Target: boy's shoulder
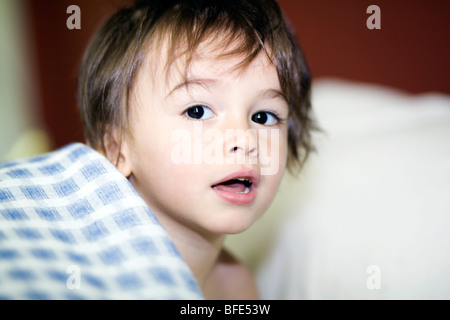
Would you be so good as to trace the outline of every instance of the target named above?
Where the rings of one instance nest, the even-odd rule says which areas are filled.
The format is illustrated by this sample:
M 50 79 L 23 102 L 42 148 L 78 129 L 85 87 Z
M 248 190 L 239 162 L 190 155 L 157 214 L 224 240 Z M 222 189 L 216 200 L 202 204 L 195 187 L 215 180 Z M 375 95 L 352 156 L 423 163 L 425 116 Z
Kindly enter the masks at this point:
M 207 288 L 206 297 L 210 296 L 213 299 L 219 299 L 248 300 L 259 299 L 256 283 L 252 274 L 250 271 L 242 262 L 226 249 L 222 249 L 217 262 L 216 266 L 212 272 L 209 284 Z

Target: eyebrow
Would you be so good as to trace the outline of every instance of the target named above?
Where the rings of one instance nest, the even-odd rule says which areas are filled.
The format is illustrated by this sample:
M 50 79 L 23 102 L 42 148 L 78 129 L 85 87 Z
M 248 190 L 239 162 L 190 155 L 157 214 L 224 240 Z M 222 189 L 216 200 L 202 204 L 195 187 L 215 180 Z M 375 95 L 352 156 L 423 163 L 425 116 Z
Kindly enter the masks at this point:
M 184 88 L 186 90 L 194 86 L 198 86 L 207 89 L 211 89 L 212 87 L 216 87 L 218 84 L 218 80 L 212 79 L 199 79 L 196 78 L 192 79 L 187 79 L 174 87 L 167 95 L 166 98 L 170 97 L 172 95 L 177 91 Z
M 262 98 L 269 99 L 281 99 L 287 103 L 288 103 L 288 100 L 284 93 L 283 94 L 280 90 L 274 89 L 266 89 L 261 92 L 259 96 Z
M 188 90 L 192 87 L 198 86 L 208 90 L 214 87 L 217 87 L 219 83 L 219 80 L 213 79 L 208 79 L 195 78 L 191 79 L 187 79 L 177 85 L 167 94 L 166 99 L 172 95 L 177 91 L 183 89 Z M 281 99 L 287 103 L 289 103 L 285 95 L 280 90 L 271 88 L 263 90 L 259 93 L 258 97 L 264 99 Z

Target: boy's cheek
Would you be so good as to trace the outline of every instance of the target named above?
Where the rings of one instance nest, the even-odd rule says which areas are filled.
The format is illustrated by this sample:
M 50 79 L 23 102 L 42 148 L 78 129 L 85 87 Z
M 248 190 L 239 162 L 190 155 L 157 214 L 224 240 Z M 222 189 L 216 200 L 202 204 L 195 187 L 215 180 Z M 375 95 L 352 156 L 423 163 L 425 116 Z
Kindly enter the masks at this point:
M 269 176 L 274 175 L 283 175 L 286 164 L 287 158 L 287 137 L 282 130 L 276 129 L 271 129 L 269 130 L 261 131 L 259 135 L 259 161 L 261 169 L 261 175 L 265 175 Z

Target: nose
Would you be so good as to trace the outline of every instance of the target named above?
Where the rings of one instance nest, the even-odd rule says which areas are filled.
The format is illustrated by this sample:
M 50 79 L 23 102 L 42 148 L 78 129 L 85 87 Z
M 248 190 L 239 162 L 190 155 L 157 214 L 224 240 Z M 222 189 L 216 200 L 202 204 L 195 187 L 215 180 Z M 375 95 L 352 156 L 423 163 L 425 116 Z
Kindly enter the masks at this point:
M 258 139 L 256 130 L 247 125 L 238 125 L 226 130 L 226 140 L 225 149 L 228 155 L 243 158 L 245 159 L 250 158 L 258 158 Z
M 253 156 L 257 156 L 257 148 L 255 147 L 247 147 L 247 146 L 246 142 L 243 146 L 239 143 L 236 143 L 237 144 L 229 150 L 229 153 L 233 154 L 234 153 L 238 153 L 240 152 L 245 155 Z M 234 143 L 232 143 L 232 144 L 236 144 Z

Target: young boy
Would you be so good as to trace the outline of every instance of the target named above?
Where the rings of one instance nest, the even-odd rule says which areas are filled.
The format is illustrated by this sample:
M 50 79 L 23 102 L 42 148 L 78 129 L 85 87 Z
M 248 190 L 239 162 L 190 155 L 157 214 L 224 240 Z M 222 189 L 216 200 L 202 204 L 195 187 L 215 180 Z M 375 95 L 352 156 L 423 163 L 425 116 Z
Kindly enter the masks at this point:
M 255 299 L 258 295 L 254 280 L 248 270 L 222 247 L 225 235 L 245 231 L 262 215 L 273 199 L 286 167 L 301 167 L 312 147 L 311 141 L 310 78 L 303 56 L 277 4 L 272 0 L 223 0 L 159 1 L 137 1 L 133 7 L 122 9 L 110 18 L 95 36 L 85 54 L 79 78 L 78 96 L 88 147 L 82 144 L 73 144 L 51 153 L 34 158 L 0 165 L 0 298 L 25 299 L 101 299 L 112 298 L 193 299 L 205 297 L 211 299 Z
M 134 7 L 121 10 L 109 19 L 95 37 L 86 53 L 80 74 L 78 95 L 88 144 L 105 155 L 131 183 L 160 221 L 191 270 L 206 298 L 221 299 L 258 298 L 257 288 L 249 271 L 222 247 L 225 235 L 244 231 L 262 215 L 273 199 L 287 163 L 292 166 L 302 164 L 311 148 L 310 133 L 313 126 L 310 114 L 310 77 L 302 54 L 277 4 L 272 0 L 182 1 L 137 1 Z

